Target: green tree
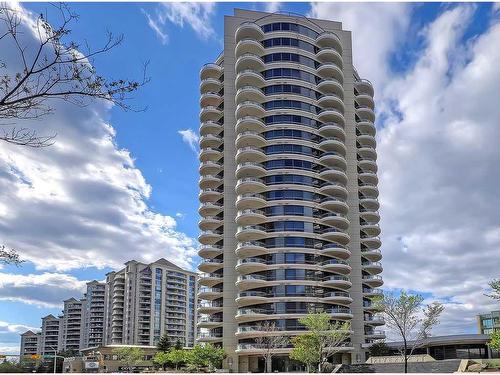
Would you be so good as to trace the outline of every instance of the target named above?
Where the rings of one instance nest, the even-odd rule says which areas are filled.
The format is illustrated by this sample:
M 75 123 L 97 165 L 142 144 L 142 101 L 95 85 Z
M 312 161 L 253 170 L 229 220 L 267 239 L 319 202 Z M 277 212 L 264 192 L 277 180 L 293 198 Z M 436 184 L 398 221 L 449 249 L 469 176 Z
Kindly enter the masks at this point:
M 404 362 L 404 372 L 408 373 L 408 360 L 413 353 L 414 349 L 423 345 L 424 339 L 428 337 L 432 328 L 439 323 L 439 317 L 445 308 L 438 302 L 434 302 L 428 305 L 423 305 L 424 298 L 420 295 L 411 295 L 403 290 L 398 296 L 388 293 L 383 294 L 382 296 L 373 298 L 375 306 L 384 314 L 386 326 L 395 332 L 400 338 L 404 345 L 399 350 Z
M 200 345 L 196 345 L 188 352 L 187 361 L 188 366 L 198 372 L 203 368 L 207 368 L 209 371 L 213 372 L 216 368 L 221 368 L 223 359 L 227 356 L 224 349 L 215 347 L 211 344 L 206 344 L 202 346 Z
M 256 346 L 262 350 L 262 356 L 264 360 L 265 364 L 265 368 L 264 372 L 272 372 L 272 357 L 275 355 L 276 349 L 285 348 L 289 343 L 289 336 L 283 336 L 282 334 L 276 326 L 274 322 L 270 322 L 266 321 L 266 322 L 257 323 L 258 331 L 263 332 L 263 334 L 255 339 Z
M 490 335 L 490 340 L 489 344 L 488 344 L 490 348 L 500 351 L 500 331 L 497 330 Z
M 389 346 L 384 342 L 382 340 L 381 342 L 373 343 L 369 348 L 369 353 L 371 357 L 384 356 L 390 355 L 391 353 Z
M 175 349 L 179 350 L 183 349 L 183 346 L 180 340 L 178 339 L 177 338 L 175 345 Z
M 302 324 L 307 328 L 309 332 L 303 335 L 311 337 L 310 344 L 314 344 L 313 349 L 318 353 L 319 361 L 317 364 L 318 372 L 322 372 L 323 366 L 327 363 L 329 358 L 340 351 L 345 344 L 345 341 L 350 337 L 350 323 L 336 321 L 332 323 L 330 314 L 324 313 L 312 313 L 298 320 Z
M 314 336 L 307 334 L 304 335 L 296 336 L 291 339 L 293 346 L 293 348 L 289 355 L 291 359 L 295 360 L 302 363 L 306 366 L 306 372 L 310 373 L 314 371 L 321 360 L 318 349 L 319 344 Z
M 160 340 L 158 341 L 157 346 L 158 351 L 163 352 L 167 352 L 169 351 L 171 347 L 171 343 L 169 338 L 167 334 L 165 332 L 165 334 L 161 336 Z
M 120 347 L 122 348 L 117 348 L 113 350 L 113 354 L 117 356 L 119 360 L 124 362 L 129 372 L 132 372 L 133 366 L 137 365 L 143 361 L 145 354 L 143 350 L 137 347 Z
M 493 279 L 488 285 L 492 290 L 493 294 L 486 294 L 486 296 L 496 300 L 500 300 L 500 279 Z
M 0 363 L 0 373 L 23 373 L 27 371 L 19 364 L 8 361 L 3 361 L 5 362 Z
M 176 372 L 178 370 L 180 365 L 185 364 L 188 359 L 188 351 L 184 349 L 175 349 L 175 348 L 170 350 L 167 354 L 168 362 L 172 364 L 175 368 Z
M 167 352 L 159 351 L 154 355 L 153 359 L 153 363 L 159 366 L 164 370 L 165 370 L 167 364 L 169 363 L 169 359 L 168 354 Z

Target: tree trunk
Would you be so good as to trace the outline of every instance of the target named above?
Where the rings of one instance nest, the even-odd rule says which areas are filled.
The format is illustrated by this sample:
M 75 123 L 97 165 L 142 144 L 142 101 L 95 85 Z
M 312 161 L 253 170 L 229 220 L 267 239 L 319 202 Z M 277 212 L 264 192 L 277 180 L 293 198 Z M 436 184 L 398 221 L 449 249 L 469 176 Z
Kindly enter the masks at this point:
M 265 372 L 267 373 L 271 373 L 272 371 L 272 357 L 268 356 L 266 356 L 265 363 Z

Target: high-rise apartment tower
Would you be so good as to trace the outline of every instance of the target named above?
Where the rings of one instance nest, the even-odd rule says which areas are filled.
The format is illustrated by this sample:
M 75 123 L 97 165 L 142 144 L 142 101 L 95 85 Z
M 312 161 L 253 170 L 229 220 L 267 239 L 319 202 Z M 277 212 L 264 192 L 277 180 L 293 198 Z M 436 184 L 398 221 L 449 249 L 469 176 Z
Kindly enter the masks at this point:
M 351 321 L 352 333 L 335 360 L 356 363 L 365 361 L 366 345 L 385 334 L 375 329 L 383 323 L 368 298 L 380 292 L 381 278 L 377 175 L 373 88 L 370 82 L 360 78 L 353 66 L 351 32 L 343 30 L 340 22 L 311 19 L 300 16 L 236 10 L 234 16 L 224 17 L 224 50 L 214 63 L 207 64 L 201 69 L 200 156 L 200 240 L 201 272 L 199 340 L 223 346 L 228 354 L 224 366 L 234 371 L 254 371 L 263 368 L 257 337 L 262 336 L 261 323 L 268 321 L 274 323 L 280 334 L 291 336 L 305 332 L 298 319 L 310 312 L 327 312 L 336 321 Z M 274 359 L 273 370 L 292 370 L 295 364 L 287 358 L 290 348 L 281 348 Z
M 126 267 L 120 271 L 107 273 L 106 278 L 106 286 L 105 344 L 143 345 L 147 346 L 156 345 L 162 335 L 166 333 L 173 344 L 178 341 L 184 346 L 193 346 L 196 332 L 197 274 L 193 272 L 185 270 L 162 258 L 150 264 L 141 263 L 133 260 L 125 263 Z

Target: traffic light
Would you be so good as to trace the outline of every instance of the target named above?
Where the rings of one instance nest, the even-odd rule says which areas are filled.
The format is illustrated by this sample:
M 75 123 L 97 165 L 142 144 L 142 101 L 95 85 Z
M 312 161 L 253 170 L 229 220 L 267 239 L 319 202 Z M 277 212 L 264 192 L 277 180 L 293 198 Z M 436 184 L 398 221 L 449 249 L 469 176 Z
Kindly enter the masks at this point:
M 30 357 L 31 359 L 36 360 L 41 358 L 42 357 L 38 354 L 32 354 Z

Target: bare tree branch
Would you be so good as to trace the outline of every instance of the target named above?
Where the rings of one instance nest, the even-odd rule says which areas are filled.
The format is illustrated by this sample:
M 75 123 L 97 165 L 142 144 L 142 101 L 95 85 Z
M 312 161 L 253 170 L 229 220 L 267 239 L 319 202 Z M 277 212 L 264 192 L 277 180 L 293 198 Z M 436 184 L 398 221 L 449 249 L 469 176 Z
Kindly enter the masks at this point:
M 100 48 L 92 49 L 86 41 L 81 45 L 67 39 L 71 32 L 69 25 L 78 18 L 65 3 L 53 4 L 60 19 L 54 23 L 49 23 L 47 17 L 42 14 L 35 20 L 35 33 L 38 40 L 34 45 L 21 32 L 24 27 L 29 33 L 28 25 L 23 25 L 23 16 L 18 10 L 9 8 L 6 4 L 0 4 L 0 51 L 14 45 L 22 70 L 15 71 L 4 62 L 0 62 L 0 119 L 35 120 L 54 112 L 51 99 L 58 99 L 79 106 L 87 106 L 90 100 L 103 100 L 114 104 L 126 111 L 142 111 L 147 108 L 135 108 L 130 105 L 131 94 L 149 82 L 147 74 L 148 63 L 144 64 L 141 80 L 118 79 L 112 80 L 99 75 L 94 68 L 94 59 L 114 49 L 123 42 L 123 35 L 116 36 L 108 30 L 104 43 Z M 0 135 L 0 139 L 9 143 L 33 147 L 45 147 L 54 143 L 55 135 L 40 135 L 34 130 L 13 127 Z
M 257 331 L 259 332 L 259 336 L 255 340 L 257 347 L 263 350 L 262 354 L 265 364 L 265 372 L 272 372 L 272 357 L 276 355 L 276 349 L 283 348 L 287 346 L 289 342 L 289 338 L 280 334 L 280 330 L 276 326 L 274 322 L 264 321 L 266 322 L 259 322 L 257 325 Z
M 18 266 L 22 263 L 25 261 L 21 259 L 19 254 L 13 249 L 7 249 L 4 245 L 0 245 L 0 264 L 10 265 L 14 265 Z

